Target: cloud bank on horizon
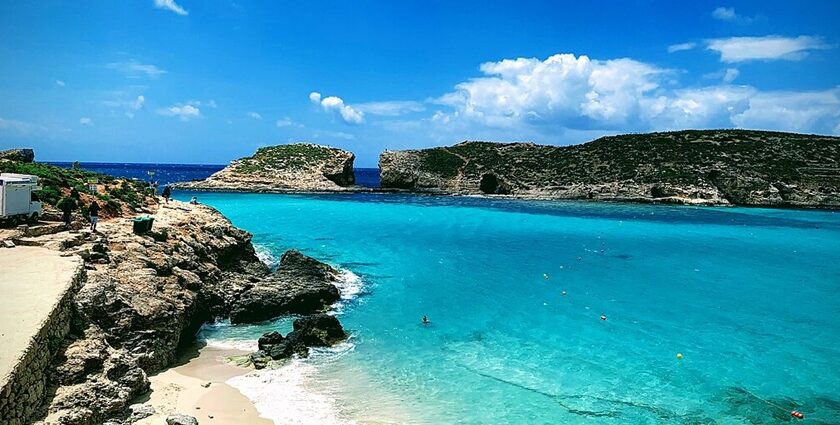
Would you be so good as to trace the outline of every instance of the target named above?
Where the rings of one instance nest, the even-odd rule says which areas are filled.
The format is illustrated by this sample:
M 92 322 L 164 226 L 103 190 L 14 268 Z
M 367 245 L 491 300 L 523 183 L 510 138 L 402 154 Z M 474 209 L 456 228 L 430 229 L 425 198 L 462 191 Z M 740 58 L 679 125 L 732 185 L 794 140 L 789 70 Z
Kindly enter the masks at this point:
M 448 44 L 462 43 L 460 49 L 441 47 L 432 34 L 414 36 L 410 27 L 425 28 L 426 22 L 400 22 L 407 28 L 389 28 L 387 11 L 343 35 L 320 32 L 303 11 L 268 11 L 272 3 L 221 6 L 183 0 L 148 0 L 142 20 L 153 25 L 137 34 L 101 23 L 104 39 L 92 35 L 96 50 L 83 57 L 41 54 L 0 36 L 0 47 L 13 53 L 0 75 L 0 148 L 20 144 L 44 144 L 49 155 L 63 159 L 81 146 L 97 146 L 97 160 L 125 160 L 137 140 L 154 145 L 183 162 L 220 162 L 250 152 L 255 146 L 305 140 L 341 146 L 361 153 L 360 158 L 370 166 L 379 150 L 453 143 L 464 139 L 523 140 L 554 144 L 578 143 L 608 134 L 701 128 L 744 128 L 840 135 L 840 74 L 828 72 L 840 63 L 837 46 L 840 31 L 754 2 L 692 11 L 696 32 L 678 27 L 643 40 L 650 45 L 646 50 L 620 32 L 597 44 L 585 39 L 609 28 L 609 21 L 564 32 L 535 49 L 531 46 L 545 38 L 530 28 L 560 11 L 549 6 L 531 12 L 528 26 L 513 23 L 518 38 L 515 42 L 480 34 L 472 41 L 441 29 Z M 58 52 L 85 44 L 45 25 L 17 27 L 6 21 L 27 11 L 6 3 L 0 11 L 1 36 L 16 29 L 49 39 Z M 508 22 L 510 11 L 495 12 L 466 6 L 463 12 L 479 21 Z M 840 10 L 840 6 L 825 1 L 810 20 Z M 347 12 L 314 7 L 324 23 Z M 58 7 L 39 4 L 38 16 L 63 13 Z M 106 16 L 125 9 L 126 5 L 110 4 L 99 12 Z M 679 7 L 666 13 L 685 18 L 689 13 Z M 564 14 L 589 6 L 565 5 Z M 142 47 L 126 48 L 138 34 Z M 288 32 L 274 21 L 288 18 Z M 457 10 L 449 10 L 453 22 L 461 22 Z M 613 12 L 622 20 L 630 9 Z M 542 54 L 515 54 L 537 50 Z

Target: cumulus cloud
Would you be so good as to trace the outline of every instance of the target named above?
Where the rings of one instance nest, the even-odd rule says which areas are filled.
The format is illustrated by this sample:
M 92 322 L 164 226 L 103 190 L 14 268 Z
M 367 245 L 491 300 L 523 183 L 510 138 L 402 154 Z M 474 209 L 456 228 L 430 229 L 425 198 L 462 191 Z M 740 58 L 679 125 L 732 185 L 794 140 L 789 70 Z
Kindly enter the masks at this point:
M 175 2 L 175 0 L 154 0 L 154 4 L 156 8 L 170 11 L 180 15 L 184 16 L 188 15 L 188 11 L 187 11 L 182 7 Z
M 79 123 L 84 126 L 93 126 L 93 121 L 88 117 L 83 117 L 79 119 Z
M 315 104 L 320 105 L 323 110 L 333 114 L 347 124 L 361 124 L 364 120 L 364 112 L 356 109 L 348 105 L 340 98 L 336 96 L 331 96 L 323 98 L 321 94 L 317 92 L 311 92 L 309 96 L 310 101 Z
M 187 121 L 201 117 L 201 113 L 199 108 L 191 104 L 177 104 L 170 107 L 157 110 L 159 115 L 178 117 L 181 121 Z
M 749 86 L 737 86 L 729 84 L 738 76 L 738 70 L 732 67 L 717 74 L 723 83 L 694 89 L 674 87 L 672 71 L 630 59 L 597 60 L 570 54 L 558 54 L 543 60 L 532 58 L 509 59 L 481 64 L 482 76 L 457 84 L 455 90 L 436 99 L 436 103 L 449 109 L 438 110 L 425 121 L 437 129 L 451 128 L 468 138 L 489 133 L 520 138 L 527 136 L 544 141 L 559 140 L 564 133 L 591 134 L 595 132 L 622 132 L 706 128 L 734 127 L 834 133 L 840 124 L 840 88 L 814 92 L 763 92 Z
M 685 43 L 673 44 L 667 47 L 668 53 L 672 53 L 682 51 L 690 50 L 695 48 L 696 47 L 696 43 L 691 42 L 687 42 Z
M 142 77 L 157 78 L 168 71 L 163 70 L 152 64 L 144 64 L 130 59 L 129 61 L 113 62 L 106 64 L 106 67 L 120 72 L 130 78 L 140 78 Z
M 756 60 L 762 60 L 766 61 L 773 60 L 802 60 L 810 51 L 831 48 L 819 37 L 808 36 L 790 37 L 775 36 L 771 35 L 759 37 L 735 37 L 707 40 L 707 49 L 719 53 L 721 62 L 733 63 Z
M 261 120 L 262 118 L 261 114 L 260 114 L 256 112 L 247 112 L 246 115 L 251 118 L 258 120 Z

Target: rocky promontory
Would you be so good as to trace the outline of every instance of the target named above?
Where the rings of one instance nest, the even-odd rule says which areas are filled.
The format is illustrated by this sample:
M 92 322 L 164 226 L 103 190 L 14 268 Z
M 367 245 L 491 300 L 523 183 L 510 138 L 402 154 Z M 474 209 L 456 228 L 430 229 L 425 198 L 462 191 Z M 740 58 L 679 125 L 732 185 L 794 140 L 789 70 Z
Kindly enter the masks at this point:
M 526 198 L 553 199 L 581 199 L 694 204 L 840 208 L 840 137 L 743 130 L 684 131 L 604 137 L 585 144 L 559 147 L 524 143 L 463 142 L 450 147 L 384 152 L 379 161 L 382 187 L 443 194 L 462 194 L 507 195 Z
M 259 148 L 254 155 L 236 160 L 222 170 L 201 181 L 179 183 L 174 186 L 180 189 L 199 190 L 261 192 L 328 191 L 343 191 L 346 187 L 354 185 L 355 181 L 353 170 L 354 154 L 337 148 L 304 143 L 297 143 Z
M 218 318 L 234 316 L 238 323 L 263 320 L 291 312 L 309 316 L 324 311 L 339 297 L 335 284 L 338 273 L 331 267 L 296 251 L 285 252 L 278 270 L 272 271 L 256 257 L 249 233 L 235 227 L 220 213 L 211 207 L 171 201 L 155 208 L 153 231 L 144 235 L 133 234 L 132 219 L 118 218 L 99 223 L 100 232 L 66 232 L 15 239 L 19 245 L 38 245 L 62 251 L 65 255 L 77 255 L 84 259 L 88 275 L 73 299 L 70 335 L 62 342 L 49 375 L 50 398 L 32 403 L 43 403 L 44 422 L 50 424 L 94 424 L 123 414 L 131 401 L 149 389 L 147 375 L 169 367 L 175 362 L 181 348 L 194 344 L 196 332 L 202 324 Z

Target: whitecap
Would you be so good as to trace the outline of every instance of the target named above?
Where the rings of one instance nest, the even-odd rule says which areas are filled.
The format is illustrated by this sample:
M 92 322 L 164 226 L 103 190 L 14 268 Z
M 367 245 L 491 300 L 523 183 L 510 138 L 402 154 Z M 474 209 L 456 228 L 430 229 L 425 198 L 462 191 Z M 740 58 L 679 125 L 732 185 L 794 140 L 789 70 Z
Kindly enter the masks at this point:
M 280 368 L 259 370 L 229 379 L 226 383 L 234 387 L 251 400 L 262 417 L 268 418 L 278 424 L 296 424 L 300 425 L 317 424 L 339 424 L 346 425 L 357 423 L 343 416 L 339 407 L 334 391 L 329 388 L 315 388 L 315 376 L 318 372 L 317 359 L 325 360 L 325 356 L 332 357 L 352 349 L 352 344 L 344 343 L 326 350 L 314 351 L 308 359 L 295 358 Z
M 273 255 L 272 251 L 267 247 L 259 244 L 253 244 L 257 258 L 264 264 L 272 270 L 276 270 L 279 266 L 279 259 Z

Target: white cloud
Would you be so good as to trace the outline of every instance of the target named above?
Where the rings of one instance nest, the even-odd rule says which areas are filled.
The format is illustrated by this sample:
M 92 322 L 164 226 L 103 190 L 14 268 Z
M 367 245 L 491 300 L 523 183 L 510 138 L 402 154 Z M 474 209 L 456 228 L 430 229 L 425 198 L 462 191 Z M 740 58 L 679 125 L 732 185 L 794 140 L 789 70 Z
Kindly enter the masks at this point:
M 23 121 L 15 120 L 0 118 L 0 130 L 11 130 L 22 133 L 27 133 L 35 127 L 31 124 Z
M 154 0 L 154 4 L 156 8 L 167 10 L 171 11 L 179 15 L 185 16 L 189 14 L 185 9 L 176 3 L 175 0 Z
M 722 20 L 733 20 L 738 16 L 735 12 L 734 8 L 719 7 L 715 9 L 711 14 L 715 19 Z
M 275 123 L 276 127 L 281 128 L 286 127 L 290 127 L 294 126 L 295 127 L 302 128 L 305 126 L 302 124 L 298 123 L 294 121 L 289 117 L 285 117 L 278 119 Z
M 262 118 L 261 114 L 260 114 L 256 112 L 247 112 L 246 114 L 247 116 L 257 120 L 261 120 Z
M 384 101 L 380 102 L 371 102 L 352 105 L 354 108 L 365 114 L 385 116 L 398 116 L 409 113 L 425 111 L 425 107 L 420 102 L 412 101 Z
M 831 48 L 820 37 L 806 36 L 801 36 L 793 38 L 778 36 L 765 36 L 761 37 L 735 37 L 707 40 L 707 49 L 719 53 L 722 62 L 734 63 L 755 60 L 802 60 L 810 51 Z
M 66 84 L 65 83 L 63 80 L 56 80 L 55 82 L 57 86 L 61 87 L 65 87 Z
M 199 108 L 190 104 L 177 104 L 170 107 L 157 110 L 159 115 L 178 117 L 180 120 L 185 121 L 201 117 L 201 113 Z
M 322 110 L 332 113 L 344 122 L 348 124 L 361 124 L 364 120 L 364 112 L 356 109 L 344 103 L 343 99 L 333 96 L 322 98 L 321 94 L 317 92 L 311 92 L 309 96 L 310 101 L 321 106 Z
M 343 132 L 331 131 L 316 131 L 313 137 L 316 138 L 323 138 L 321 137 L 332 139 L 340 139 L 351 140 L 355 139 L 355 136 L 351 134 Z
M 83 117 L 79 119 L 79 121 L 80 125 L 87 126 L 93 126 L 93 121 L 88 117 Z
M 452 106 L 462 117 L 478 120 L 493 127 L 506 127 L 518 123 L 546 124 L 587 128 L 593 125 L 606 126 L 619 126 L 628 122 L 641 108 L 640 101 L 659 87 L 661 77 L 669 71 L 647 64 L 629 59 L 602 60 L 591 60 L 586 56 L 577 57 L 572 54 L 558 54 L 541 61 L 535 58 L 522 58 L 482 64 L 480 69 L 486 75 L 457 85 L 456 91 L 443 96 L 438 100 L 442 104 Z
M 163 70 L 152 64 L 145 64 L 132 60 L 129 61 L 113 62 L 106 64 L 107 68 L 121 72 L 130 78 L 138 78 L 143 77 L 156 78 L 168 72 Z
M 738 69 L 734 68 L 729 68 L 724 71 L 723 80 L 726 83 L 730 83 L 736 79 L 739 76 L 740 72 Z
M 668 53 L 672 53 L 682 51 L 690 50 L 695 48 L 696 47 L 696 43 L 692 42 L 687 42 L 685 43 L 673 44 L 667 47 Z
M 750 23 L 758 17 L 750 17 L 741 15 L 737 13 L 733 7 L 718 7 L 711 12 L 711 16 L 715 19 L 723 21 L 727 21 L 732 22 L 736 21 L 744 23 Z
M 700 128 L 729 128 L 733 127 L 831 133 L 840 125 L 840 88 L 814 92 L 796 92 L 762 91 L 746 85 L 730 85 L 739 75 L 737 68 L 729 68 L 716 73 L 715 79 L 720 79 L 721 83 L 699 88 L 678 88 L 673 81 L 674 72 L 631 59 L 594 60 L 582 55 L 561 54 L 542 60 L 534 58 L 519 58 L 486 63 L 480 66 L 483 75 L 456 85 L 455 90 L 436 99 L 437 103 L 445 107 L 422 121 L 430 133 L 444 133 L 453 140 L 480 138 L 531 139 L 544 142 L 569 141 L 567 135 L 589 136 L 596 134 Z M 409 128 L 410 123 L 400 122 L 391 127 Z

